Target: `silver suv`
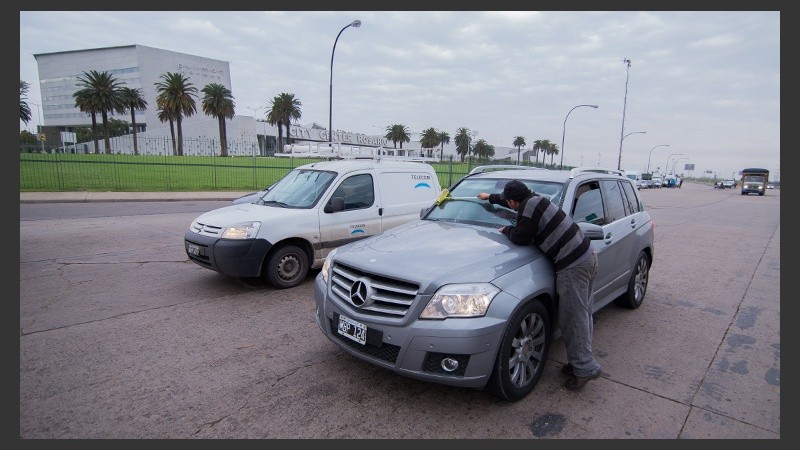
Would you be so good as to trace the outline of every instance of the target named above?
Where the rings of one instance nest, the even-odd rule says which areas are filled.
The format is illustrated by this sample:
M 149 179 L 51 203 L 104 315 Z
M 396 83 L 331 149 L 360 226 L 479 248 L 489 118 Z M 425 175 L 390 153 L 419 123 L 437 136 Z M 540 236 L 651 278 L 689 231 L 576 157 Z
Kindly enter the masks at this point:
M 579 225 L 598 252 L 599 264 L 594 284 L 594 312 L 612 302 L 627 308 L 638 308 L 644 299 L 654 250 L 654 225 L 632 181 L 619 171 L 580 167 L 571 171 L 533 170 L 477 170 L 458 181 L 416 220 L 363 240 L 342 246 L 329 255 L 315 281 L 316 323 L 330 340 L 352 356 L 412 378 L 455 386 L 484 388 L 507 400 L 519 400 L 531 392 L 543 373 L 551 341 L 559 337 L 554 269 L 550 260 L 534 245 L 516 246 L 497 230 L 516 221 L 516 212 L 477 198 L 479 192 L 501 192 L 508 180 L 521 180 L 534 192 L 561 206 Z

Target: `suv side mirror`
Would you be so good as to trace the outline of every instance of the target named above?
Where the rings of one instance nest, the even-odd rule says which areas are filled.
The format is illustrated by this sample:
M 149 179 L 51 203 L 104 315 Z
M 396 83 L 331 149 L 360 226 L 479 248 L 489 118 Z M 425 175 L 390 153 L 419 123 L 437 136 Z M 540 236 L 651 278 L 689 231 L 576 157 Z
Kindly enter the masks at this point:
M 587 222 L 581 222 L 577 224 L 581 230 L 586 237 L 591 240 L 601 240 L 604 238 L 602 226 L 594 224 Z
M 344 210 L 345 208 L 345 202 L 343 197 L 333 197 L 324 208 L 324 213 L 332 213 Z

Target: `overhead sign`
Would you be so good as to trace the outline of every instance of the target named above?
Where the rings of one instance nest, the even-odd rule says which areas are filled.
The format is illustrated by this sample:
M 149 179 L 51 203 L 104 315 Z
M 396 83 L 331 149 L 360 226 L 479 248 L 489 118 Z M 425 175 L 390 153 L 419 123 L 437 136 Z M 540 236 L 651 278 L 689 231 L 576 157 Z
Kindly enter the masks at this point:
M 687 164 L 689 163 L 685 164 L 684 169 L 686 171 L 694 171 L 694 164 Z

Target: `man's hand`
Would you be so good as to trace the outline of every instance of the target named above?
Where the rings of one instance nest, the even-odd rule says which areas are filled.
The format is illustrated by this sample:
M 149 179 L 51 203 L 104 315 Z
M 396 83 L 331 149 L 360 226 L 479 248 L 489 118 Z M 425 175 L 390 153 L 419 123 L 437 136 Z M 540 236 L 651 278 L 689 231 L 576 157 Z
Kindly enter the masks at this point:
M 478 198 L 482 200 L 488 200 L 490 194 L 485 192 L 482 192 L 478 194 L 477 197 Z

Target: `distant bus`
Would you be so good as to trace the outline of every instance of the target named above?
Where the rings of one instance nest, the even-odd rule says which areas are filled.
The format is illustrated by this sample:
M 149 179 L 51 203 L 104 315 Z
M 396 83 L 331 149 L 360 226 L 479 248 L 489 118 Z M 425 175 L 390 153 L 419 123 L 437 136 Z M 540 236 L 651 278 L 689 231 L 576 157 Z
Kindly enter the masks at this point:
M 767 169 L 759 168 L 747 168 L 742 170 L 741 171 L 741 195 L 745 195 L 751 193 L 756 193 L 763 197 L 767 188 L 769 172 Z

